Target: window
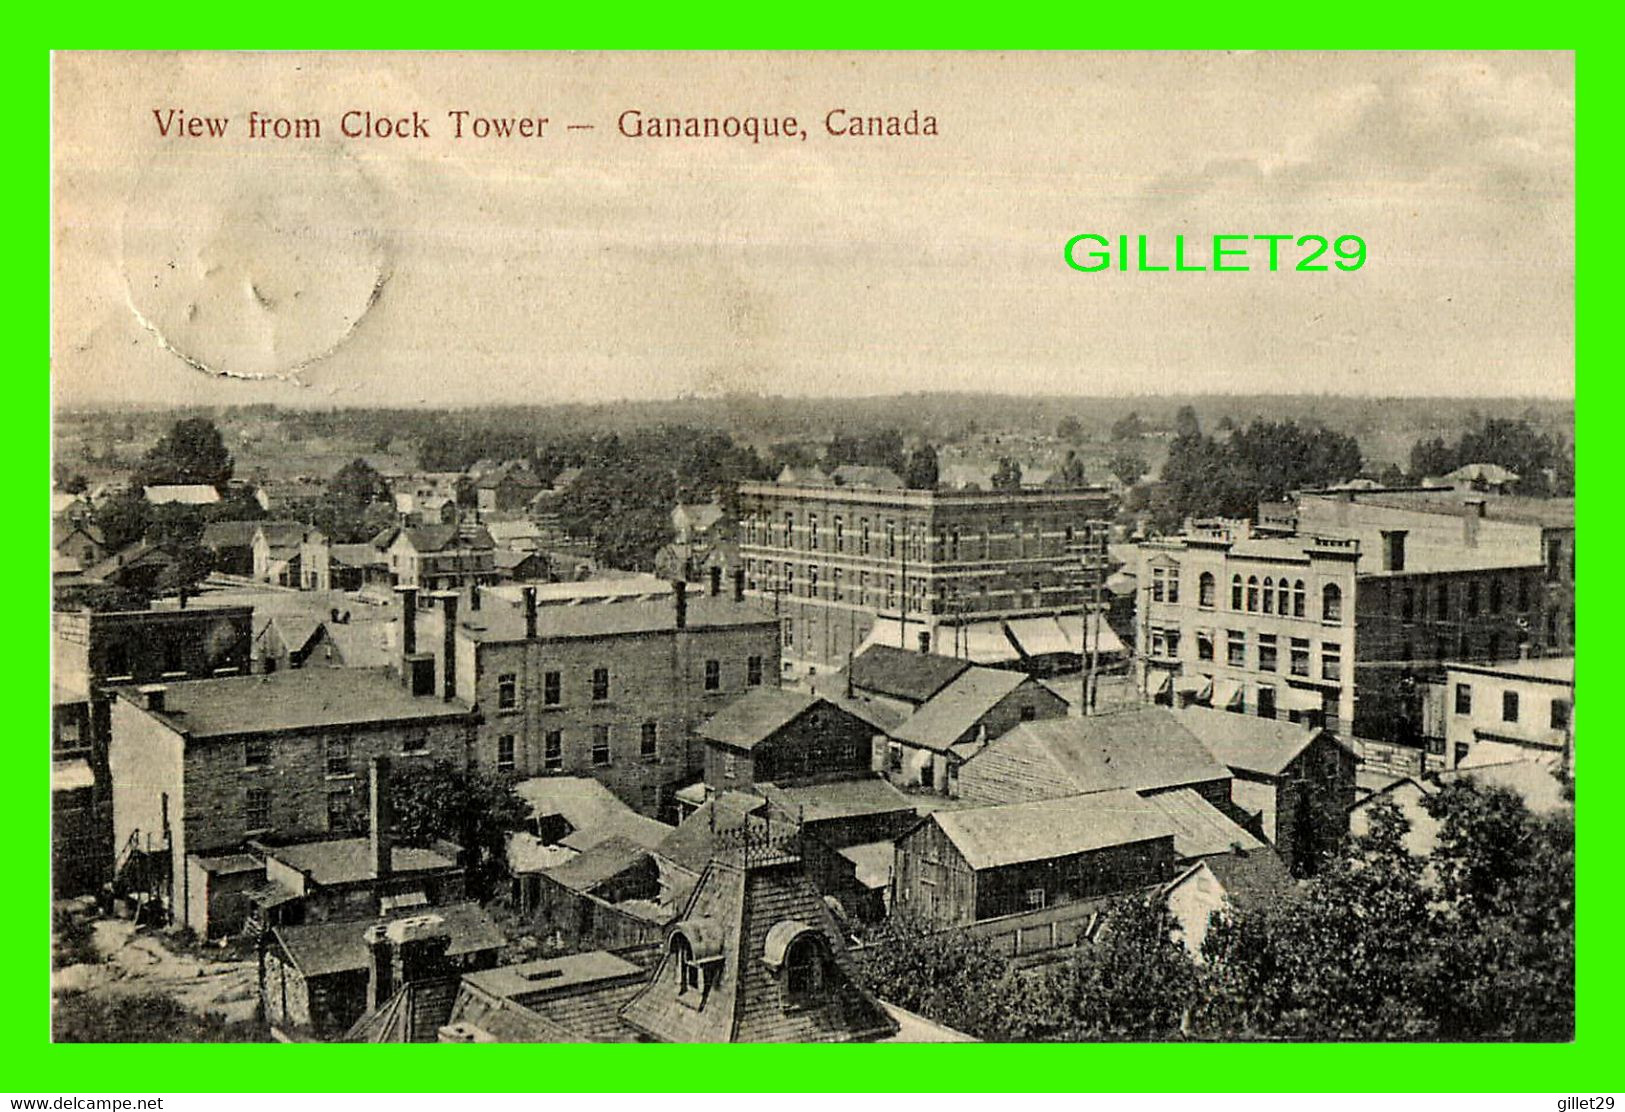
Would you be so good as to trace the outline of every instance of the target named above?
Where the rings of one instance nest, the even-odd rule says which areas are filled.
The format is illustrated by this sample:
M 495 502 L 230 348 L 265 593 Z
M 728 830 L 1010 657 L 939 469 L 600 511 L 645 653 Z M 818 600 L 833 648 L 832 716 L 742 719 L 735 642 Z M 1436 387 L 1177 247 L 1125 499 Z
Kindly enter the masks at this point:
M 609 669 L 602 667 L 593 669 L 592 678 L 592 700 L 598 702 L 608 701 L 610 695 L 610 680 Z
M 562 769 L 562 730 L 550 730 L 544 734 L 544 750 L 543 759 L 544 769 L 548 771 L 557 771 Z
M 704 974 L 702 965 L 694 960 L 692 948 L 686 937 L 676 932 L 673 936 L 672 947 L 676 959 L 675 963 L 678 980 L 678 996 L 702 995 L 704 990 Z
M 544 674 L 544 704 L 548 706 L 556 706 L 561 704 L 561 673 L 557 671 L 549 671 Z
M 1469 683 L 1456 683 L 1454 694 L 1454 714 L 1459 715 L 1470 715 L 1472 711 L 1472 689 Z
M 508 673 L 498 676 L 498 709 L 513 709 L 517 704 L 517 675 L 512 673 Z
M 1214 661 L 1214 639 L 1211 631 L 1202 630 L 1197 632 L 1196 636 L 1197 648 L 1197 656 L 1199 661 Z
M 715 659 L 707 659 L 704 663 L 704 690 L 713 692 L 721 689 L 720 676 L 720 661 Z
M 1569 727 L 1570 719 L 1570 705 L 1566 700 L 1553 699 L 1550 706 L 1550 728 L 1557 730 L 1564 730 Z
M 327 821 L 328 831 L 334 833 L 349 833 L 353 826 L 353 796 L 349 789 L 329 791 L 327 798 Z
M 328 737 L 326 744 L 326 772 L 330 777 L 351 774 L 350 747 L 349 738 L 344 736 Z
M 859 547 L 861 555 L 868 555 L 870 552 L 870 541 L 869 518 L 860 518 L 860 524 Z
M 888 519 L 885 523 L 885 555 L 888 557 L 896 557 L 896 544 L 895 521 Z
M 844 552 L 844 530 L 843 519 L 840 515 L 836 515 L 833 519 L 834 541 L 834 550 L 837 552 Z
M 784 516 L 784 547 L 793 547 L 794 518 L 792 513 L 787 512 Z
M 1291 593 L 1287 580 L 1283 577 L 1279 582 L 1277 590 L 1277 612 L 1284 617 L 1290 613 Z
M 1465 612 L 1468 617 L 1476 617 L 1479 611 L 1480 598 L 1479 583 L 1475 580 L 1468 583 L 1467 588 L 1465 606 Z
M 1246 667 L 1246 635 L 1244 631 L 1227 631 L 1227 663 L 1232 667 Z
M 806 569 L 807 573 L 807 597 L 812 598 L 818 598 L 819 569 L 817 565 L 809 564 Z
M 1035 705 L 1028 704 L 1020 707 L 1019 712 L 1020 720 L 1024 722 L 1035 721 L 1037 714 L 1037 709 Z
M 737 766 L 736 755 L 731 751 L 724 753 L 724 765 L 723 772 L 725 780 L 733 780 L 737 773 Z
M 1489 608 L 1490 612 L 1498 614 L 1502 611 L 1504 601 L 1503 596 L 1503 584 L 1499 578 L 1490 579 L 1489 588 Z
M 793 648 L 794 642 L 794 623 L 792 619 L 786 618 L 783 625 L 783 648 L 788 649 Z
M 1272 719 L 1276 717 L 1276 692 L 1273 686 L 1260 684 L 1257 689 L 1257 703 L 1256 712 L 1258 717 Z
M 1341 681 L 1341 664 L 1340 645 L 1333 643 L 1323 643 L 1321 654 L 1322 663 L 1321 678 L 1327 681 Z
M 1028 889 L 1025 894 L 1026 907 L 1030 909 L 1041 909 L 1047 906 L 1047 894 L 1044 888 L 1039 887 Z
M 1402 595 L 1401 612 L 1402 621 L 1409 623 L 1414 620 L 1415 594 L 1414 588 L 1408 586 L 1403 589 Z
M 1172 603 L 1179 603 L 1179 571 L 1177 567 L 1169 569 L 1167 580 L 1167 602 Z
M 1292 638 L 1290 646 L 1290 670 L 1292 675 L 1306 677 L 1310 675 L 1310 642 L 1306 639 Z
M 785 990 L 792 1003 L 820 993 L 822 986 L 823 960 L 818 941 L 810 935 L 804 935 L 790 944 L 785 957 Z
M 658 727 L 656 722 L 651 720 L 641 723 L 639 757 L 652 760 L 658 758 Z
M 259 768 L 271 764 L 271 743 L 268 737 L 252 737 L 245 740 L 244 747 L 244 766 L 248 768 Z
M 809 549 L 815 551 L 819 548 L 818 537 L 818 519 L 817 515 L 808 515 L 808 523 Z
M 1322 621 L 1330 623 L 1342 621 L 1342 593 L 1339 585 L 1329 583 L 1324 586 L 1322 596 Z
M 513 771 L 516 766 L 516 735 L 508 734 L 499 736 L 497 747 L 497 768 L 501 771 Z
M 605 766 L 611 764 L 610 726 L 606 724 L 598 724 L 593 727 L 592 761 L 595 766 Z
M 747 658 L 747 686 L 760 686 L 762 682 L 763 670 L 763 661 L 761 655 L 752 655 Z
M 791 595 L 795 595 L 795 571 L 794 567 L 791 563 L 787 562 L 783 566 L 784 578 L 784 593 Z
M 271 812 L 271 791 L 265 788 L 248 788 L 245 793 L 244 816 L 245 830 L 251 833 L 270 829 L 272 825 Z
M 1163 567 L 1153 568 L 1152 601 L 1161 602 L 1165 601 L 1166 577 L 1166 571 Z
M 1546 577 L 1548 582 L 1557 582 L 1561 577 L 1562 543 L 1560 538 L 1552 537 L 1547 539 L 1546 546 Z
M 1259 660 L 1258 667 L 1260 671 L 1274 672 L 1278 670 L 1277 644 L 1276 636 L 1272 634 L 1260 634 L 1258 639 L 1259 647 Z
M 1243 589 L 1241 577 L 1238 574 L 1232 577 L 1231 592 L 1231 610 L 1239 611 L 1243 609 Z
M 66 717 L 58 723 L 57 740 L 65 745 L 78 743 L 80 739 L 80 724 L 76 717 Z
M 1520 576 L 1518 580 L 1518 599 L 1517 608 L 1521 611 L 1527 611 L 1530 606 L 1530 597 L 1531 585 L 1528 576 Z
M 1435 602 L 1435 612 L 1437 620 L 1446 620 L 1449 616 L 1449 597 L 1448 584 L 1441 582 L 1437 587 Z
M 833 600 L 838 601 L 842 601 L 843 597 L 842 576 L 843 569 L 837 567 L 832 570 L 831 591 Z
M 181 674 L 185 671 L 181 644 L 175 641 L 165 642 L 162 651 L 162 670 L 167 675 Z
M 1264 614 L 1270 614 L 1274 612 L 1274 582 L 1272 577 L 1266 577 L 1263 582 L 1262 607 Z
M 425 727 L 408 728 L 402 740 L 402 753 L 408 755 L 423 754 L 429 752 L 430 746 L 428 731 Z
M 122 644 L 115 644 L 107 649 L 106 664 L 108 678 L 126 678 L 132 674 L 127 646 Z
M 1502 721 L 1509 723 L 1516 723 L 1519 719 L 1519 692 L 1509 690 L 1502 693 Z
M 1259 583 L 1256 576 L 1249 576 L 1247 582 L 1246 606 L 1247 612 L 1257 612 L 1259 608 Z
M 902 747 L 899 743 L 891 742 L 887 748 L 887 768 L 893 772 L 899 772 L 902 767 Z
M 1294 617 L 1304 617 L 1306 613 L 1306 590 L 1304 581 L 1298 580 L 1293 583 L 1292 594 L 1292 608 Z
M 1200 607 L 1210 609 L 1215 608 L 1216 586 L 1215 577 L 1210 572 L 1202 572 L 1199 578 L 1199 597 L 1198 602 Z

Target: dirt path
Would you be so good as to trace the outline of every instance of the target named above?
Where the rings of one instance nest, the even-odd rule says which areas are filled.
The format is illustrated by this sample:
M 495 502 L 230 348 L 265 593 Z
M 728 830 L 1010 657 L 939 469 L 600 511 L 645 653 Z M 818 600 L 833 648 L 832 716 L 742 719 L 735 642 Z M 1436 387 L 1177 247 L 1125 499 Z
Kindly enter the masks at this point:
M 155 992 L 168 996 L 196 1014 L 214 1013 L 230 1020 L 252 1020 L 257 1002 L 256 963 L 249 961 L 214 960 L 170 952 L 155 933 L 138 933 L 130 922 L 119 920 L 99 920 L 93 924 L 93 942 L 104 959 L 98 964 L 71 965 L 53 973 L 53 991 L 77 990 L 133 994 Z

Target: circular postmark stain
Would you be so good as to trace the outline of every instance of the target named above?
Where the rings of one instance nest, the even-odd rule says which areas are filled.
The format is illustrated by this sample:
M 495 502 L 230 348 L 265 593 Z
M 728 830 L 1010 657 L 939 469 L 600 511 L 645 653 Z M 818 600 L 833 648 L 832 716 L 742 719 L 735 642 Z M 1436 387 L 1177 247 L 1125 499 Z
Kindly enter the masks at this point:
M 291 156 L 161 150 L 144 169 L 125 208 L 120 234 L 121 264 L 130 309 L 164 349 L 195 370 L 211 375 L 308 383 L 321 362 L 341 347 L 355 332 L 383 294 L 391 272 L 378 190 L 356 161 L 335 145 L 307 148 Z

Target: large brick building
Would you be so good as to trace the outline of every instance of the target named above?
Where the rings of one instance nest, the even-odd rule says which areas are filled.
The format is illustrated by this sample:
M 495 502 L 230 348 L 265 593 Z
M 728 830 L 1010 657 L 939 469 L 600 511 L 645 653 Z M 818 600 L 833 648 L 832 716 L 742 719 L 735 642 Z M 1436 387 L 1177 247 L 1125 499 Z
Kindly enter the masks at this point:
M 113 825 L 119 868 L 135 863 L 143 872 L 143 887 L 179 916 L 188 905 L 188 854 L 217 854 L 243 848 L 251 838 L 289 838 L 356 833 L 364 826 L 365 774 L 372 757 L 393 757 L 398 767 L 441 761 L 467 763 L 474 718 L 465 702 L 411 693 L 389 669 L 319 669 L 121 688 L 112 708 L 109 766 L 113 788 Z
M 528 777 L 554 774 L 592 776 L 641 813 L 653 816 L 669 808 L 669 791 L 701 773 L 704 752 L 694 729 L 734 698 L 754 688 L 779 684 L 778 624 L 744 596 L 738 580 L 733 591 L 694 596 L 681 584 L 661 597 L 539 606 L 535 589 L 524 589 L 517 606 L 488 591 L 436 595 L 434 609 L 402 608 L 412 619 L 402 632 L 408 656 L 433 654 L 444 682 L 447 647 L 451 646 L 451 690 L 480 712 L 472 759 L 481 767 Z M 448 612 L 453 635 L 445 632 Z
M 819 472 L 739 485 L 739 545 L 748 594 L 769 604 L 782 620 L 785 660 L 809 668 L 840 666 L 869 640 L 983 661 L 983 642 L 1005 659 L 1017 656 L 998 626 L 1002 620 L 1080 612 L 1091 576 L 1097 581 L 1104 564 L 1085 557 L 1104 550 L 1104 525 L 1113 510 L 1112 496 L 1102 487 L 1001 490 L 955 489 L 909 490 L 879 468 L 862 471 L 843 484 Z M 1032 645 L 1039 652 L 1067 650 L 1068 645 Z

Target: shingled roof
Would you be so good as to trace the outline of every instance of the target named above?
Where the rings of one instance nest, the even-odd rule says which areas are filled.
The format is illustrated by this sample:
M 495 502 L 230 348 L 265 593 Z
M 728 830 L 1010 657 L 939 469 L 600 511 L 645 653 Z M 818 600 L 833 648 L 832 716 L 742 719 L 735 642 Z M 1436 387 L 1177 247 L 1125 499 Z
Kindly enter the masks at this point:
M 923 704 L 903 723 L 892 731 L 892 736 L 910 744 L 944 752 L 974 729 L 979 721 L 1000 702 L 1029 679 L 1025 674 L 1013 671 L 972 666 Z
M 968 661 L 940 655 L 911 652 L 896 647 L 876 644 L 867 648 L 853 660 L 850 670 L 852 686 L 877 694 L 916 703 L 924 703 L 971 667 Z
M 934 812 L 928 819 L 939 827 L 971 868 L 979 870 L 1066 857 L 1099 849 L 1176 836 L 1176 827 L 1163 810 L 1128 789 L 1020 803 L 1012 803 Z
M 877 732 L 885 733 L 885 727 L 876 721 L 860 706 L 808 693 L 773 687 L 757 687 L 745 693 L 702 724 L 696 731 L 703 738 L 736 748 L 749 750 L 771 737 L 823 702 L 828 703 L 838 711 L 858 719 Z
M 405 913 L 380 920 L 332 921 L 274 928 L 273 935 L 295 967 L 307 978 L 368 969 L 371 955 L 363 934 L 375 923 L 422 915 L 423 908 L 414 908 Z M 499 949 L 507 943 L 505 937 L 489 913 L 473 902 L 434 907 L 431 912 L 443 920 L 451 935 L 448 957 Z
M 1291 722 L 1233 713 L 1219 709 L 1191 706 L 1180 711 L 1180 721 L 1214 757 L 1230 768 L 1273 776 L 1279 775 L 1321 734 L 1322 730 Z
M 960 799 L 992 803 L 1044 799 L 1124 788 L 1146 792 L 1232 779 L 1230 771 L 1216 760 L 1170 709 L 1143 706 L 1114 713 L 1021 723 L 987 745 L 960 768 Z

